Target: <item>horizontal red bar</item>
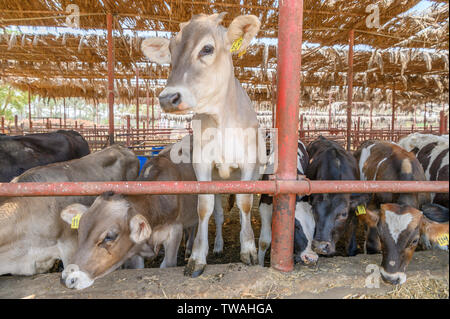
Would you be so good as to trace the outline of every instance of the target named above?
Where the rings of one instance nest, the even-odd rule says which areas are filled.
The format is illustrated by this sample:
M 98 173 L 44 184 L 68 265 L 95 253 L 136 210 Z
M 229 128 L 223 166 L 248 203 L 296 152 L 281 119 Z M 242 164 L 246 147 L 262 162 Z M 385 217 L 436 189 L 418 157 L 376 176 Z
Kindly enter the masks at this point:
M 0 183 L 0 196 L 77 196 L 98 195 L 107 191 L 113 191 L 118 193 L 134 195 L 145 194 L 212 194 L 227 193 L 234 194 L 238 193 L 257 194 L 265 193 L 270 194 L 294 194 L 331 193 L 375 193 L 384 192 L 399 193 L 422 192 L 449 193 L 449 182 L 409 181 L 316 181 L 298 180 L 292 181 L 270 180 L 268 181 L 217 181 L 207 182 L 185 181 L 164 181 L 142 182 L 138 181 L 126 182 L 73 182 L 51 183 Z

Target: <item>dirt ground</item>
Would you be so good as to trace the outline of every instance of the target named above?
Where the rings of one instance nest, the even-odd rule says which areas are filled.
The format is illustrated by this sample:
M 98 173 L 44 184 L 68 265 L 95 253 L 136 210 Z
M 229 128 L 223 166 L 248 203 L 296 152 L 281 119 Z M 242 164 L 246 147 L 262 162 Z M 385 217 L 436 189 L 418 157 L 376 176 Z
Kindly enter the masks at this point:
M 210 221 L 210 227 L 208 265 L 203 275 L 197 278 L 188 278 L 183 275 L 184 249 L 180 249 L 178 261 L 179 267 L 167 269 L 158 269 L 162 256 L 152 261 L 146 261 L 146 268 L 140 270 L 120 269 L 98 280 L 90 287 L 81 291 L 67 289 L 60 282 L 60 274 L 55 266 L 55 272 L 28 277 L 18 276 L 0 276 L 0 298 L 174 298 L 347 298 L 449 298 L 449 254 L 441 251 L 419 251 L 415 253 L 407 272 L 408 280 L 403 286 L 392 286 L 379 279 L 379 288 L 366 288 L 366 281 L 371 272 L 366 272 L 366 267 L 371 264 L 380 265 L 382 255 L 369 255 L 359 254 L 354 257 L 337 256 L 330 258 L 320 257 L 317 265 L 309 267 L 297 264 L 291 273 L 282 273 L 267 267 L 247 266 L 239 262 L 239 212 L 235 206 L 225 217 L 223 230 L 224 238 L 224 254 L 216 256 L 212 253 L 215 231 L 214 217 Z M 260 222 L 257 210 L 258 199 L 256 195 L 252 217 L 256 242 L 260 231 Z M 363 236 L 361 230 L 358 234 L 358 245 L 362 248 Z M 266 259 L 266 266 L 270 265 L 268 253 Z

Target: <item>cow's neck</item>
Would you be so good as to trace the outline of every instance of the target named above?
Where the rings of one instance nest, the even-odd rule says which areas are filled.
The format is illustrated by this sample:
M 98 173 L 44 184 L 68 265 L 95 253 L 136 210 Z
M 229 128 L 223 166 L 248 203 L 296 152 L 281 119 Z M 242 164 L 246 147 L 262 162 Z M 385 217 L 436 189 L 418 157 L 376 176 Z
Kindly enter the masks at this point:
M 223 130 L 227 128 L 243 128 L 256 127 L 257 123 L 256 114 L 253 109 L 250 101 L 244 90 L 233 74 L 229 79 L 226 85 L 222 85 L 215 93 L 212 99 L 208 101 L 208 104 L 197 114 L 203 114 L 211 116 L 217 124 L 217 128 Z

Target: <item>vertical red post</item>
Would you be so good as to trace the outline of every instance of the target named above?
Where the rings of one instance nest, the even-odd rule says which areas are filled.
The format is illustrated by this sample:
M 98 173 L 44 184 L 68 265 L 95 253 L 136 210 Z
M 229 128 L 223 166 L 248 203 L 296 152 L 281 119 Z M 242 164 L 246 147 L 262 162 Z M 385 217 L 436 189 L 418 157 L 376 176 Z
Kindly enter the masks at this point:
M 278 170 L 275 177 L 280 180 L 297 180 L 297 154 L 298 120 L 300 93 L 301 50 L 302 46 L 303 12 L 303 0 L 284 0 L 279 2 L 279 17 L 278 40 L 279 45 L 277 75 L 277 90 L 276 127 L 278 131 Z M 274 195 L 273 207 L 271 261 L 271 267 L 281 271 L 293 271 L 293 242 L 295 211 L 295 194 Z
M 332 111 L 331 109 L 332 105 L 331 100 L 332 102 L 331 97 L 331 91 L 329 94 L 329 103 L 328 118 L 328 130 L 332 129 L 331 128 L 331 115 Z
M 14 125 L 16 132 L 18 129 L 18 115 L 15 115 L 14 118 Z
M 152 135 L 154 131 L 155 118 L 154 115 L 154 102 L 155 94 L 154 92 L 152 99 L 152 132 L 153 130 Z
M 348 86 L 347 107 L 347 150 L 351 150 L 351 134 L 352 112 L 352 107 L 353 85 L 353 57 L 354 35 L 354 30 L 352 29 L 349 33 L 349 42 L 348 63 L 348 67 L 347 82 Z
M 127 126 L 127 131 L 126 144 L 128 148 L 130 145 L 130 125 L 131 127 L 130 122 L 130 115 L 128 115 L 126 116 Z
M 63 102 L 64 116 L 64 128 L 66 128 L 66 107 L 65 98 L 63 98 Z
M 112 27 L 113 21 L 113 17 L 111 13 L 107 13 L 107 48 L 108 54 L 107 52 L 108 74 L 108 95 L 109 117 L 109 127 L 108 131 L 109 137 L 109 145 L 114 144 L 114 61 L 113 44 Z
M 146 124 L 147 129 L 149 129 L 149 125 L 150 121 L 149 116 L 149 107 L 150 103 L 149 92 L 148 84 L 147 83 L 146 92 L 146 106 L 147 104 L 146 113 L 146 122 L 147 126 Z
M 441 110 L 440 113 L 440 122 L 439 131 L 439 135 L 441 135 L 445 134 L 445 115 L 443 110 Z
M 395 127 L 395 114 L 396 108 L 395 101 L 396 103 L 395 96 L 395 82 L 394 82 L 392 90 L 392 110 L 391 127 L 391 140 L 393 140 Z
M 305 137 L 304 130 L 304 117 L 302 113 L 300 116 L 300 138 L 304 138 Z
M 139 135 L 139 70 L 137 66 L 136 67 L 136 126 L 137 132 Z
M 28 87 L 28 102 L 29 118 L 29 129 L 30 133 L 32 129 L 32 124 L 31 107 L 31 89 L 29 85 Z
M 373 116 L 372 118 L 373 110 L 373 102 L 370 102 L 370 131 L 372 131 L 373 125 Z
M 1 130 L 2 134 L 5 134 L 5 119 L 3 115 L 1 118 Z

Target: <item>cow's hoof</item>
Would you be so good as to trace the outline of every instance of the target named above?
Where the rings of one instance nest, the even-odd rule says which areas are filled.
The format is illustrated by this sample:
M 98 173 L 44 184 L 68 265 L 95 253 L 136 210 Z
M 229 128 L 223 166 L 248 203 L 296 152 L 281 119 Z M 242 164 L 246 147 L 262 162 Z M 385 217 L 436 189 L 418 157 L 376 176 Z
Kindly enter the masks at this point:
M 189 259 L 189 261 L 184 270 L 184 275 L 190 277 L 195 278 L 201 275 L 204 271 L 206 267 L 206 264 L 198 264 L 195 260 L 191 259 Z
M 248 252 L 242 253 L 240 255 L 240 259 L 244 264 L 249 265 L 256 265 L 258 262 L 257 254 L 256 251 L 252 251 Z

